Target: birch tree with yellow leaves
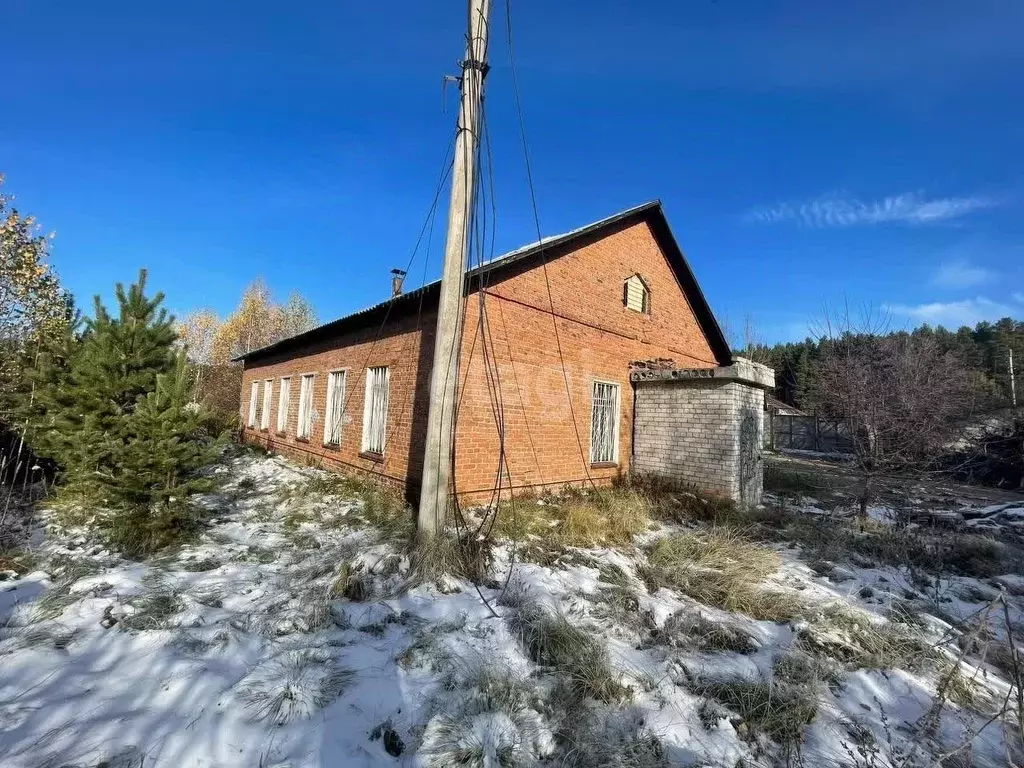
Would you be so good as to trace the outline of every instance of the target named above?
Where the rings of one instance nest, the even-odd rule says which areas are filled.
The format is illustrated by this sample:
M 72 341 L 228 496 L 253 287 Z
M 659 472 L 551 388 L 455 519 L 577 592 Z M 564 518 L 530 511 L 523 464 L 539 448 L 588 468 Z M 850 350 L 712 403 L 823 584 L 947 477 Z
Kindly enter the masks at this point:
M 27 359 L 43 345 L 65 332 L 72 320 L 73 306 L 69 294 L 61 288 L 58 278 L 48 261 L 49 237 L 40 233 L 35 217 L 22 215 L 13 205 L 13 197 L 2 192 L 3 176 L 0 174 L 0 393 L 12 393 L 23 385 L 22 376 Z M 0 423 L 7 421 L 5 398 L 0 398 Z

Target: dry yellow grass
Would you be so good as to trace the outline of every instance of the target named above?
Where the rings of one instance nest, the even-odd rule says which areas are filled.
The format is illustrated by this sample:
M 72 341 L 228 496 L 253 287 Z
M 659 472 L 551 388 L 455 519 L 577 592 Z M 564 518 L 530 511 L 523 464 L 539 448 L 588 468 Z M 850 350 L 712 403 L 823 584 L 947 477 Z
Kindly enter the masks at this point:
M 758 619 L 785 622 L 801 613 L 802 603 L 788 593 L 763 588 L 761 582 L 780 568 L 781 560 L 776 552 L 748 541 L 732 528 L 713 528 L 705 531 L 680 533 L 660 539 L 650 551 L 648 564 L 641 572 L 649 586 L 675 589 L 707 605 L 731 611 L 739 611 Z
M 631 489 L 614 488 L 588 492 L 571 492 L 562 497 L 550 496 L 537 499 L 523 498 L 502 505 L 499 510 L 495 530 L 498 535 L 520 541 L 534 540 L 552 545 L 586 547 L 629 544 L 636 535 L 650 528 L 651 524 L 649 499 L 641 493 Z

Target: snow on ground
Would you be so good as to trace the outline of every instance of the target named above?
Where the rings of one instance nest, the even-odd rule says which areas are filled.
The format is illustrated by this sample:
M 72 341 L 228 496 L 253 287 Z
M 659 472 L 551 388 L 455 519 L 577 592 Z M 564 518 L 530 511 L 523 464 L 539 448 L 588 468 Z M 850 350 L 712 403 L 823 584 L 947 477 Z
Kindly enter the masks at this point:
M 519 561 L 516 546 L 498 545 L 485 586 L 453 578 L 421 585 L 410 579 L 410 559 L 376 530 L 359 523 L 360 499 L 301 490 L 318 472 L 244 453 L 222 468 L 223 489 L 204 500 L 214 521 L 198 542 L 143 564 L 125 561 L 79 532 L 48 525 L 41 552 L 42 569 L 0 584 L 0 764 L 10 768 L 78 766 L 206 768 L 312 766 L 445 765 L 487 753 L 496 759 L 487 765 L 702 766 L 770 765 L 802 760 L 805 765 L 918 766 L 966 744 L 974 766 L 1006 766 L 1009 740 L 999 722 L 975 734 L 1009 690 L 1003 670 L 971 656 L 962 660 L 956 680 L 968 679 L 977 707 L 949 701 L 936 711 L 936 689 L 949 680 L 965 625 L 1004 589 L 1013 624 L 1020 622 L 1024 577 L 1013 573 L 986 580 L 952 575 L 926 583 L 908 569 L 862 561 L 810 566 L 797 547 L 777 544 L 782 565 L 761 587 L 800 601 L 800 616 L 771 622 L 699 603 L 679 591 L 650 582 L 643 547 L 570 549 L 547 565 Z M 607 650 L 618 694 L 565 707 L 564 677 L 534 662 L 516 617 L 531 603 L 593 634 Z M 894 608 L 908 605 L 915 615 L 899 626 L 900 643 L 939 649 L 935 665 L 919 664 L 910 652 L 903 670 L 842 658 L 892 622 Z M 812 690 L 810 710 L 784 699 L 795 725 L 779 724 L 772 698 Z M 686 528 L 663 525 L 639 537 L 641 546 Z M 1019 519 L 1024 511 L 1006 506 L 976 519 Z M 891 525 L 891 509 L 877 507 L 870 516 L 879 524 Z M 808 656 L 811 647 L 832 649 L 840 661 Z M 789 726 L 803 737 L 780 746 Z M 749 702 L 767 690 L 763 712 Z M 805 508 L 824 514 L 809 498 Z

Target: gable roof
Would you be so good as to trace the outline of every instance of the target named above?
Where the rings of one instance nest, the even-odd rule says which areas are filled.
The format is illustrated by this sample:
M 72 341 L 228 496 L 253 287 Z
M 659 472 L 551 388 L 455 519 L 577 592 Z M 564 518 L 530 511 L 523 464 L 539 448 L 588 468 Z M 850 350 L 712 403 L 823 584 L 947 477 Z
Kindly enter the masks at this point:
M 660 201 L 654 200 L 559 235 L 547 237 L 504 254 L 466 271 L 467 293 L 476 281 L 478 286 L 516 268 L 526 268 L 531 261 L 548 260 L 561 256 L 582 241 L 601 239 L 612 230 L 646 220 L 669 263 L 719 364 L 728 365 L 732 358 L 731 351 L 718 323 L 687 261 L 672 232 Z M 437 302 L 440 291 L 440 279 L 306 331 L 236 357 L 234 361 L 245 361 L 278 354 L 346 332 L 382 322 L 393 313 L 397 315 L 412 308 Z

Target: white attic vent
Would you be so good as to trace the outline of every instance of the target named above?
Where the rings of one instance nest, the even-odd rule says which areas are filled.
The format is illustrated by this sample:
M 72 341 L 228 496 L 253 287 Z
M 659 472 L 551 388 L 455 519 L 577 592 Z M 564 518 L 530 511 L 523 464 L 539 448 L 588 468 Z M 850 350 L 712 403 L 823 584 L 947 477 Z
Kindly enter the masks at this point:
M 650 295 L 647 286 L 639 275 L 634 274 L 624 281 L 623 296 L 623 302 L 627 309 L 645 314 L 649 313 L 650 309 Z

